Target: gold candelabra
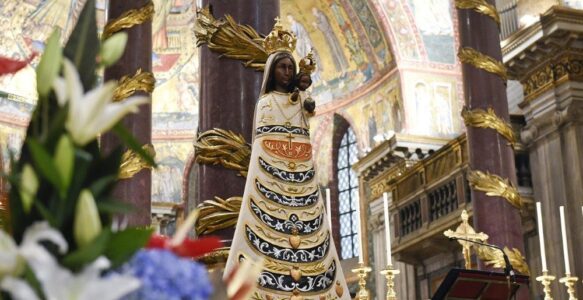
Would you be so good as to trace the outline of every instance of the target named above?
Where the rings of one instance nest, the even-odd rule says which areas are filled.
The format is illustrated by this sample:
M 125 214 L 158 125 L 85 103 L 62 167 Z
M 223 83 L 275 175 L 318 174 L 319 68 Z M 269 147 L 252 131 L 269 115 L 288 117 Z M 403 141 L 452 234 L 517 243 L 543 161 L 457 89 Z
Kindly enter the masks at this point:
M 389 300 L 397 300 L 397 295 L 395 290 L 394 289 L 395 284 L 394 281 L 395 275 L 399 274 L 401 272 L 397 269 L 394 269 L 392 265 L 388 265 L 386 270 L 381 271 L 381 274 L 385 275 L 385 276 L 387 280 L 387 288 L 386 299 Z
M 352 272 L 357 274 L 359 278 L 359 291 L 356 299 L 361 300 L 369 300 L 369 294 L 366 288 L 366 281 L 367 273 L 371 272 L 372 269 L 369 267 L 364 265 L 364 263 L 359 263 L 359 267 L 355 269 L 352 269 Z
M 559 279 L 559 282 L 565 284 L 566 288 L 567 286 L 567 291 L 569 295 L 569 300 L 577 300 L 574 287 L 578 280 L 578 277 L 573 276 L 572 277 L 570 273 L 566 273 L 565 275 L 566 276 Z
M 552 282 L 557 277 L 548 274 L 548 271 L 543 271 L 543 275 L 536 277 L 536 280 L 540 282 L 544 286 L 543 290 L 545 295 L 544 300 L 553 300 L 550 286 Z

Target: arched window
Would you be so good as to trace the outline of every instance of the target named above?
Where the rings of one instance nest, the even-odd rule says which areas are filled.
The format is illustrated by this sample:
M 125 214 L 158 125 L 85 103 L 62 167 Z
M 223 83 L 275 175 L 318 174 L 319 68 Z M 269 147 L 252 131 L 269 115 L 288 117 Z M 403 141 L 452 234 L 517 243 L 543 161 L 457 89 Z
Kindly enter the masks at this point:
M 338 198 L 339 210 L 340 251 L 342 259 L 347 259 L 359 256 L 358 228 L 357 230 L 359 216 L 357 216 L 356 209 L 359 202 L 358 179 L 351 166 L 358 161 L 357 156 L 358 151 L 356 141 L 356 137 L 352 128 L 348 127 L 347 131 L 342 138 L 338 152 L 337 167 Z

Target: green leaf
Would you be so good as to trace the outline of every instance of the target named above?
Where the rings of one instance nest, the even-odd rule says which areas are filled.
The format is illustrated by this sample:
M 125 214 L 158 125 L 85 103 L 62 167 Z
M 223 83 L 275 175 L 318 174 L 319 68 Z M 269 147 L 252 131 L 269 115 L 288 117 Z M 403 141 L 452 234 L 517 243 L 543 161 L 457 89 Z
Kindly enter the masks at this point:
M 156 163 L 155 163 L 153 158 L 146 152 L 132 134 L 120 123 L 119 123 L 114 126 L 112 130 L 128 147 L 130 149 L 135 152 L 141 157 L 150 165 L 154 167 L 157 167 Z
M 27 145 L 30 150 L 34 164 L 42 176 L 52 184 L 59 193 L 62 199 L 65 197 L 66 190 L 64 188 L 62 179 L 56 167 L 52 158 L 47 151 L 43 148 L 41 144 L 37 142 L 34 138 L 27 138 Z
M 56 148 L 55 161 L 57 166 L 57 170 L 61 176 L 63 180 L 63 188 L 68 189 L 71 182 L 72 177 L 74 168 L 75 155 L 75 151 L 74 146 L 70 138 L 65 134 L 60 138 Z
M 117 176 L 115 175 L 108 175 L 110 176 L 106 176 L 99 178 L 94 182 L 93 182 L 89 188 L 94 196 L 97 198 L 103 193 L 117 181 Z
M 100 50 L 100 54 L 101 64 L 106 67 L 110 66 L 116 63 L 121 57 L 124 53 L 128 37 L 127 32 L 118 32 L 107 39 L 103 43 Z
M 95 70 L 96 68 L 96 59 L 99 49 L 99 41 L 97 36 L 96 13 L 95 6 L 96 8 L 95 0 L 87 0 L 81 13 L 74 29 L 69 38 L 64 51 L 65 56 L 73 62 L 78 70 L 85 91 L 91 90 L 96 80 Z
M 60 69 L 62 61 L 62 51 L 60 45 L 60 35 L 59 30 L 55 30 L 48 39 L 40 61 L 36 70 L 37 88 L 39 95 L 43 98 L 47 96 L 51 90 L 54 79 L 56 78 Z
M 100 256 L 104 254 L 106 248 L 110 242 L 111 237 L 112 233 L 109 229 L 104 229 L 98 236 L 85 246 L 80 248 L 64 257 L 62 261 L 63 265 L 74 270 L 79 270 L 80 268 L 88 263 L 93 261 Z
M 105 251 L 105 255 L 109 258 L 112 264 L 112 268 L 118 267 L 133 256 L 133 254 L 146 245 L 152 234 L 153 230 L 151 229 L 130 228 L 125 230 L 113 233 Z
M 46 207 L 46 206 L 39 201 L 35 201 L 34 204 L 35 207 L 39 212 L 43 218 L 45 220 L 49 222 L 49 223 L 52 227 L 56 227 L 57 223 L 55 218 L 51 213 Z

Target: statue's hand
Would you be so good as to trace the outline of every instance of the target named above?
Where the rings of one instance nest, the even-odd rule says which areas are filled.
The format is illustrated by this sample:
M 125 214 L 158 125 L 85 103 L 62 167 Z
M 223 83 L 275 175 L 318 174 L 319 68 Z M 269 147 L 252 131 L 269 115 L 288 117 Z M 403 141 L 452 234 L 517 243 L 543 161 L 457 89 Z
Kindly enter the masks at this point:
M 315 110 L 316 105 L 314 100 L 310 97 L 308 97 L 304 102 L 303 106 L 305 110 L 309 113 L 313 113 Z

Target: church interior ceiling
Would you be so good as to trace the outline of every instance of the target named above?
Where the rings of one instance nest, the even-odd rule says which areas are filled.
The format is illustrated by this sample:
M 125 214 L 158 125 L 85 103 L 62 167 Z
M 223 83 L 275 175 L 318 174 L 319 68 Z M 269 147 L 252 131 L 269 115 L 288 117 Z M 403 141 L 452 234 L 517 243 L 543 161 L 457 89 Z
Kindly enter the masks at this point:
M 332 139 L 334 114 L 338 114 L 349 122 L 357 135 L 359 149 L 363 154 L 374 147 L 377 141 L 394 133 L 452 138 L 464 131 L 459 116 L 463 100 L 460 65 L 454 53 L 458 47 L 456 11 L 451 0 L 324 0 L 304 1 L 280 0 L 281 19 L 298 37 L 295 57 L 304 56 L 313 46 L 319 66 L 313 78 L 312 94 L 318 105 L 317 116 L 312 120 L 311 129 L 315 141 L 314 146 L 315 159 L 322 173 L 320 177 L 323 185 L 329 180 L 332 172 Z M 195 0 L 153 0 L 156 10 L 152 25 L 152 66 L 157 81 L 152 104 L 153 131 L 152 135 L 162 168 L 153 172 L 153 202 L 179 202 L 184 198 L 182 177 L 186 170 L 198 121 L 199 82 L 199 58 L 193 30 L 196 7 Z M 9 0 L 0 2 L 0 55 L 23 59 L 35 52 L 42 52 L 45 40 L 55 27 L 63 32 L 63 42 L 72 29 L 84 0 Z M 17 74 L 0 78 L 0 140 L 3 158 L 7 158 L 7 149 L 18 149 L 30 114 L 35 105 L 34 68 L 39 59 Z M 102 27 L 105 22 L 107 0 L 97 0 L 98 24 Z M 164 178 L 182 178 L 163 184 Z M 570 0 L 574 6 L 583 4 L 578 0 Z

